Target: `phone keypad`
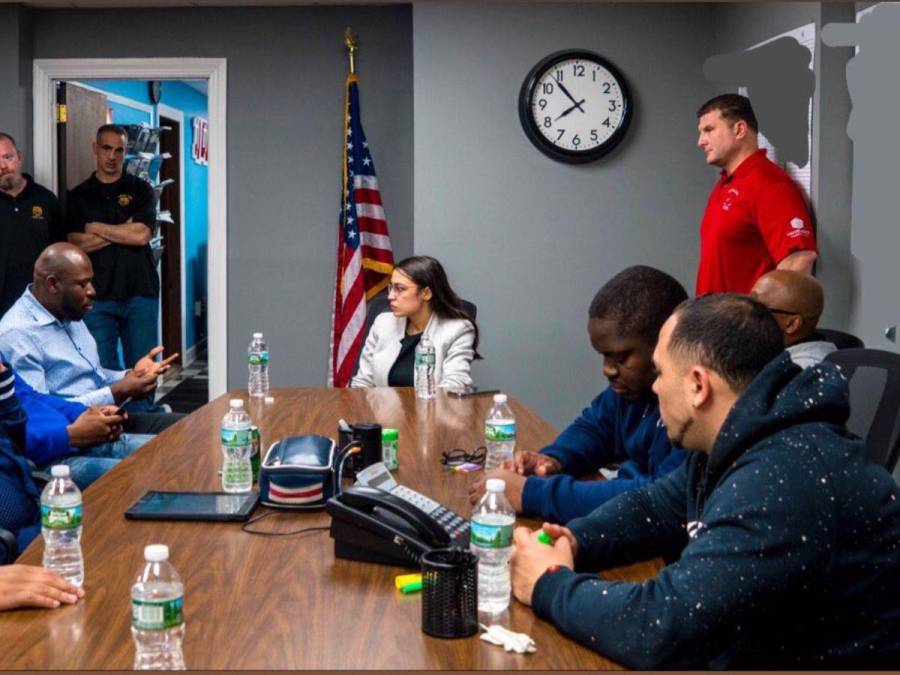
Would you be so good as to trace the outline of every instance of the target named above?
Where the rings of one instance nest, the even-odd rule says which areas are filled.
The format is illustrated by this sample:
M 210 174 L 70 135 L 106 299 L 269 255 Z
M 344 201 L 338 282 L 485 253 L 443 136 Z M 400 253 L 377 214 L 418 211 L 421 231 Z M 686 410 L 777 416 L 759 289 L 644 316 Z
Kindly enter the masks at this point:
M 415 506 L 432 517 L 457 542 L 468 543 L 468 535 L 469 525 L 466 520 L 435 501 L 403 485 L 399 485 L 390 492 Z

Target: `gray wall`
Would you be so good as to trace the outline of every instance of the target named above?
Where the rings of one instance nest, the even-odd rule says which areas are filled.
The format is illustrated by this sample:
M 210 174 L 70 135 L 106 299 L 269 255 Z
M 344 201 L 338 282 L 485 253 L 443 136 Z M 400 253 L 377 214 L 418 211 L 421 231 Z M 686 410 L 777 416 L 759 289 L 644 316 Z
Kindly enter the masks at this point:
M 30 159 L 27 152 L 30 146 L 31 114 L 31 97 L 30 14 L 27 10 L 16 5 L 0 5 L 0 93 L 0 129 L 10 134 L 16 139 L 20 149 L 26 151 L 26 168 L 30 167 Z
M 662 4 L 602 5 L 426 4 L 414 6 L 416 252 L 433 254 L 444 262 L 456 291 L 477 304 L 485 361 L 476 365 L 473 375 L 480 386 L 506 388 L 557 426 L 568 422 L 604 385 L 600 359 L 590 348 L 586 332 L 587 308 L 595 292 L 611 276 L 630 264 L 651 264 L 672 273 L 692 294 L 698 254 L 699 221 L 715 176 L 696 148 L 696 107 L 716 92 L 702 74 L 702 63 L 712 52 L 713 12 L 709 5 Z M 633 90 L 636 114 L 626 139 L 612 155 L 586 167 L 565 165 L 542 156 L 525 137 L 517 116 L 517 96 L 524 77 L 535 63 L 551 52 L 577 46 L 603 54 L 621 69 Z
M 273 357 L 273 386 L 323 386 L 326 380 L 340 188 L 343 92 L 347 61 L 341 35 L 348 24 L 361 34 L 361 48 L 358 56 L 363 122 L 374 155 L 396 256 L 410 255 L 413 245 L 411 8 L 407 7 L 308 7 L 252 9 L 48 10 L 34 11 L 34 58 L 197 56 L 228 58 L 228 386 L 246 386 L 245 350 L 252 331 L 261 329 L 268 336 Z

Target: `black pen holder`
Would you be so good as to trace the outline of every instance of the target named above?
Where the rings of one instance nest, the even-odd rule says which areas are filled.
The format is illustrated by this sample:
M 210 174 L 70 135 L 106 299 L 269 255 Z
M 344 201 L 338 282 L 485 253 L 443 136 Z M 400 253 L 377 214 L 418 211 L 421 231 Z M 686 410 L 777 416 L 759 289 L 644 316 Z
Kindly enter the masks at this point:
M 361 452 L 348 458 L 344 470 L 344 477 L 353 479 L 359 471 L 373 464 L 382 460 L 382 428 L 381 424 L 359 423 L 350 425 L 350 430 L 346 431 L 339 428 L 339 447 L 344 448 L 350 442 L 355 440 L 361 442 Z
M 431 636 L 441 638 L 462 638 L 478 633 L 477 560 L 477 556 L 469 551 L 458 549 L 438 549 L 424 553 L 420 559 L 422 575 L 422 631 Z

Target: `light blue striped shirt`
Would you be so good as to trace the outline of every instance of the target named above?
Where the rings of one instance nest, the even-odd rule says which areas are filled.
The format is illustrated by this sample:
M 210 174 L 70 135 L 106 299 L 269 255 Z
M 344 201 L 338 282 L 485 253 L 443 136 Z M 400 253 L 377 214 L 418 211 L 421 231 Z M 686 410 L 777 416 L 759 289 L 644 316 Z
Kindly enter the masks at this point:
M 20 376 L 37 391 L 79 402 L 86 406 L 115 404 L 109 385 L 123 378 L 126 371 L 108 370 L 101 366 L 96 342 L 83 321 L 59 321 L 33 296 L 30 285 L 0 321 L 0 349 Z

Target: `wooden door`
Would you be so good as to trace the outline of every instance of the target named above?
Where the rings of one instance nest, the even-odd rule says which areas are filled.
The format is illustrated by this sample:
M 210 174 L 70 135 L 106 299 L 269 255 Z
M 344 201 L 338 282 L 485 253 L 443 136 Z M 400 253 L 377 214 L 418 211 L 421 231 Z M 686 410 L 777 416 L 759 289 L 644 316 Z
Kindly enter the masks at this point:
M 61 200 L 64 200 L 65 191 L 73 188 L 88 178 L 96 169 L 96 162 L 91 145 L 95 141 L 97 129 L 108 122 L 108 104 L 106 95 L 66 82 L 60 82 L 57 86 L 57 102 L 65 106 L 65 122 L 58 122 L 57 146 L 58 152 L 58 186 Z
M 173 223 L 160 222 L 164 247 L 161 263 L 161 293 L 162 343 L 167 355 L 178 353 L 183 356 L 182 331 L 181 278 L 182 253 L 180 232 L 183 225 L 183 215 L 180 210 L 181 198 L 181 170 L 180 123 L 172 118 L 160 117 L 160 126 L 172 128 L 160 134 L 160 154 L 169 153 L 171 158 L 164 160 L 161 166 L 159 180 L 173 179 L 173 183 L 164 188 L 160 197 L 160 212 L 167 211 L 171 213 Z M 183 360 L 180 356 L 177 363 Z

